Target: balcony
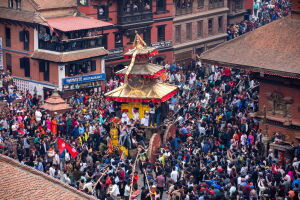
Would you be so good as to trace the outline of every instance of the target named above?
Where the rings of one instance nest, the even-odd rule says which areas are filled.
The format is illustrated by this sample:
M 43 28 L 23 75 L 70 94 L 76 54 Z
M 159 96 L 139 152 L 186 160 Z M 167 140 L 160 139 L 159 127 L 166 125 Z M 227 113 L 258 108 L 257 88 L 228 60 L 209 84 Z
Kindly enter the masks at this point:
M 39 40 L 39 49 L 41 49 L 59 52 L 68 52 L 78 50 L 94 48 L 98 47 L 102 47 L 106 48 L 107 41 L 106 40 L 106 36 L 102 35 L 96 35 L 94 36 L 84 37 L 72 39 L 66 39 L 59 41 L 49 41 Z
M 128 27 L 137 25 L 140 26 L 142 22 L 143 23 L 153 23 L 153 13 L 150 11 L 141 11 L 143 12 L 138 12 L 124 13 L 118 16 L 118 25 L 122 26 L 123 27 Z
M 176 10 L 176 14 L 175 12 L 176 16 L 178 16 L 192 13 L 192 7 L 178 8 L 177 6 Z

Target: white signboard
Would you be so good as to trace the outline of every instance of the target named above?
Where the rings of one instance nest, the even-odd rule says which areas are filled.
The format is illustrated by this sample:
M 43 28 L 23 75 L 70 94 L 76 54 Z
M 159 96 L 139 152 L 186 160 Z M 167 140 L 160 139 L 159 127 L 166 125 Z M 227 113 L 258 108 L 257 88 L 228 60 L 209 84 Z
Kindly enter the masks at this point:
M 3 50 L 2 47 L 3 49 L 2 44 L 2 37 L 0 37 L 0 70 L 3 70 Z

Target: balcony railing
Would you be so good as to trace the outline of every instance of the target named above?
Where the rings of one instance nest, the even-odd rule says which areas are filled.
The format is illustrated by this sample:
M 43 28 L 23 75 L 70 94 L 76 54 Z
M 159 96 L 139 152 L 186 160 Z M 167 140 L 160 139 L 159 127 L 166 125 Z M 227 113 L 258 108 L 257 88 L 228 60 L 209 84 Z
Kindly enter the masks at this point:
M 145 11 L 143 12 L 139 12 L 125 13 L 121 15 L 118 16 L 118 24 L 121 25 L 129 25 L 135 23 L 151 21 L 153 20 L 153 13 L 150 11 Z
M 177 7 L 176 10 L 176 14 L 177 16 L 182 15 L 188 14 L 192 13 L 192 7 L 180 8 Z
M 53 51 L 61 52 L 65 52 L 79 50 L 92 48 L 101 47 L 105 47 L 106 49 L 106 36 L 100 35 L 96 35 L 98 36 L 93 36 L 80 38 L 63 40 L 59 41 L 49 41 L 39 40 L 39 49 L 43 49 Z

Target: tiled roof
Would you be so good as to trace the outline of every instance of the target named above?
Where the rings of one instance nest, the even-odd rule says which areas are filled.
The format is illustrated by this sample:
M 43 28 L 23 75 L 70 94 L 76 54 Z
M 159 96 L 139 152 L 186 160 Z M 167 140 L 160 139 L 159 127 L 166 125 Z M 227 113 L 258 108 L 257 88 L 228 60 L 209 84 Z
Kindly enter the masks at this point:
M 44 102 L 46 103 L 42 105 L 41 108 L 50 111 L 58 111 L 71 109 L 71 107 L 66 103 L 64 99 L 62 99 L 60 95 L 58 93 L 56 89 L 55 90 L 51 96 Z
M 79 191 L 72 187 L 52 177 L 31 167 L 24 165 L 15 160 L 0 154 L 0 199 L 11 200 L 20 200 L 27 199 L 34 200 L 47 199 L 52 200 L 57 199 L 77 200 L 82 199 L 97 199 L 91 196 Z
M 77 6 L 77 0 L 33 0 L 38 6 L 38 10 L 50 9 L 57 8 L 75 7 Z
M 104 27 L 109 26 L 113 26 L 113 24 L 99 20 L 91 18 L 80 17 L 74 16 L 66 16 L 68 17 L 51 18 L 47 19 L 48 25 L 47 23 L 41 23 L 46 26 L 48 26 L 49 23 L 49 25 L 54 28 L 64 32 L 79 30 L 89 29 L 96 28 Z
M 30 11 L 18 10 L 4 7 L 0 7 L 0 18 L 4 19 L 8 19 L 18 21 L 33 23 L 42 23 L 42 20 L 38 17 L 37 13 L 32 12 Z
M 265 73 L 296 78 L 300 78 L 300 19 L 294 18 L 289 16 L 273 22 L 241 36 L 237 38 L 224 43 L 214 48 L 203 53 L 200 57 L 203 62 L 223 66 L 235 67 L 257 72 Z
M 35 50 L 31 57 L 35 59 L 47 60 L 49 61 L 61 63 L 73 61 L 78 60 L 95 57 L 107 55 L 108 53 L 109 52 L 102 47 L 100 47 L 98 48 L 86 49 L 82 50 L 67 52 L 61 53 L 45 50 Z

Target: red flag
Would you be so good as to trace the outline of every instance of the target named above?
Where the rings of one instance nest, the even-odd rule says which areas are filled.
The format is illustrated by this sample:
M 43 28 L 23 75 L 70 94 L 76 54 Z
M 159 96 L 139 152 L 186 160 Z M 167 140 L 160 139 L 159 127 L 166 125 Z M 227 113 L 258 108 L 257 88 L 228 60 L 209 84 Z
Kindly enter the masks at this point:
M 58 137 L 57 139 L 58 139 L 59 152 L 61 155 L 63 151 L 66 147 L 66 144 L 63 140 Z
M 78 154 L 78 153 L 75 148 L 71 147 L 70 145 L 66 144 L 66 147 L 69 152 L 73 158 L 74 160 L 75 158 Z

